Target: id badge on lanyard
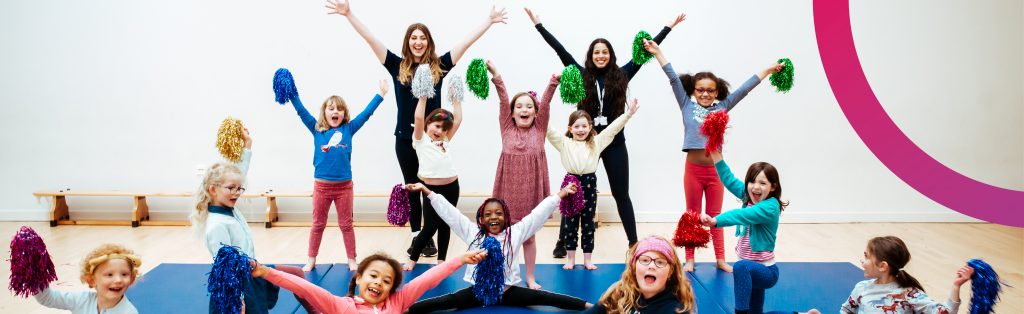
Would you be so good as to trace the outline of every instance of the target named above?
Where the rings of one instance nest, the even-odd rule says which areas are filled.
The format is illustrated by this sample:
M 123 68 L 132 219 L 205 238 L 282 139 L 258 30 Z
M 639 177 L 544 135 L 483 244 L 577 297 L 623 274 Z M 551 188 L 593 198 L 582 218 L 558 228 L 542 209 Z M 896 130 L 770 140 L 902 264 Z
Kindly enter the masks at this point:
M 608 124 L 607 118 L 603 114 L 603 103 L 604 91 L 595 79 L 595 86 L 598 93 L 599 106 L 598 111 L 598 116 L 594 118 L 594 126 L 603 126 Z

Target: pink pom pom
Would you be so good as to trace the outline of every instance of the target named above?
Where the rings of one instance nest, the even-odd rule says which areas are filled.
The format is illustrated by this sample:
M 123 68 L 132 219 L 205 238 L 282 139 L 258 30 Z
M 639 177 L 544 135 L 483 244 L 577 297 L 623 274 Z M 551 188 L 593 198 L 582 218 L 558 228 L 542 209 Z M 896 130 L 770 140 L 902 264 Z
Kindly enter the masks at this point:
M 53 263 L 43 241 L 33 229 L 23 225 L 10 243 L 11 254 L 10 258 L 11 270 L 9 289 L 19 296 L 27 297 L 35 295 L 48 288 L 50 283 L 57 279 Z
M 387 215 L 388 222 L 392 225 L 397 226 L 403 226 L 408 222 L 410 217 L 411 207 L 407 191 L 403 188 L 404 184 L 397 184 L 393 189 L 391 195 L 388 208 Z
M 728 113 L 723 110 L 710 113 L 706 116 L 700 129 L 702 134 L 708 137 L 706 148 L 707 153 L 710 153 L 720 151 L 724 143 L 724 135 L 729 119 Z
M 584 207 L 584 193 L 582 189 L 581 183 L 578 178 L 571 174 L 567 174 L 565 177 L 561 186 L 563 188 L 572 183 L 578 188 L 577 192 L 561 200 L 559 207 L 562 217 L 574 217 L 580 214 Z
M 673 240 L 674 245 L 679 247 L 694 248 L 706 248 L 710 238 L 710 234 L 709 230 L 700 224 L 700 213 L 696 211 L 686 211 L 681 217 L 678 223 Z

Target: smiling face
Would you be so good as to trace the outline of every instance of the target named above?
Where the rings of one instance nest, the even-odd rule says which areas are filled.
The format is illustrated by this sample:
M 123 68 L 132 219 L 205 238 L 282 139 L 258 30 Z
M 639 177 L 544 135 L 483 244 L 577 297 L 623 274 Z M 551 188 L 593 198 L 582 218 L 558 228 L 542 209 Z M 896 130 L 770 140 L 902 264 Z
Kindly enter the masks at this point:
M 704 107 L 708 107 L 712 105 L 718 96 L 718 90 L 716 81 L 709 78 L 704 78 L 695 82 L 694 91 L 693 95 L 697 101 L 697 103 Z
M 635 269 L 634 274 L 640 291 L 645 298 L 650 298 L 665 290 L 668 281 L 671 277 L 675 268 L 669 260 L 663 255 L 656 251 L 649 251 L 643 253 L 635 259 L 634 264 Z M 644 265 L 645 261 L 648 264 Z
M 91 277 L 86 278 L 87 284 L 96 290 L 98 299 L 109 300 L 120 300 L 124 295 L 127 289 L 135 280 L 132 269 L 132 265 L 126 259 L 110 259 L 96 267 Z
M 362 272 L 357 274 L 356 285 L 358 286 L 359 296 L 370 304 L 378 304 L 386 301 L 394 285 L 395 271 L 389 264 L 381 260 L 375 260 L 368 265 Z
M 888 272 L 888 266 L 886 262 L 881 262 L 877 260 L 877 258 L 870 253 L 870 246 L 864 250 L 864 257 L 860 261 L 866 278 L 878 278 L 882 276 Z
M 241 178 L 238 174 L 229 172 L 224 175 L 223 183 L 210 185 L 208 190 L 212 199 L 212 205 L 215 205 L 229 207 L 234 207 L 241 194 Z
M 327 105 L 324 109 L 323 114 L 330 128 L 336 128 L 341 125 L 347 113 L 345 109 L 338 105 L 333 103 Z
M 416 60 L 418 60 L 423 57 L 430 45 L 430 40 L 429 36 L 425 33 L 423 29 L 417 28 L 412 30 L 408 38 L 407 39 L 408 47 L 410 51 Z
M 526 93 L 521 93 L 513 99 L 512 108 L 511 108 L 513 117 L 517 127 L 524 128 L 528 128 L 532 126 L 537 114 L 536 104 L 534 102 L 533 98 Z
M 755 176 L 753 181 L 747 183 L 747 192 L 751 203 L 755 204 L 769 197 L 769 193 L 774 190 L 774 186 L 769 181 L 763 170 Z
M 442 140 L 445 134 L 445 130 L 443 128 L 443 122 L 439 121 L 435 121 L 437 122 L 432 122 L 426 125 L 425 131 L 432 141 L 438 141 Z
M 610 52 L 609 47 L 606 43 L 602 42 L 598 42 L 593 44 L 593 48 L 591 51 L 591 60 L 597 68 L 602 69 L 606 67 L 609 63 L 610 57 L 611 56 Z
M 574 140 L 581 141 L 585 141 L 591 133 L 592 127 L 589 119 L 584 117 L 580 117 L 575 120 L 570 126 L 570 132 Z
M 502 232 L 506 227 L 506 213 L 501 203 L 497 201 L 489 201 L 482 207 L 480 215 L 479 213 L 478 223 L 481 227 L 486 229 L 489 234 L 496 235 Z

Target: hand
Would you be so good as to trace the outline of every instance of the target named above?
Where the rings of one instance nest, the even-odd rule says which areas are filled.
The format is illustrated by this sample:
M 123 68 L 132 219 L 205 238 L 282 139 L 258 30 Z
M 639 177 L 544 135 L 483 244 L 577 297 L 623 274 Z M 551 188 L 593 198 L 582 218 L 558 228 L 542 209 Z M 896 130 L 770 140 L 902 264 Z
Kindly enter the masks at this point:
M 329 9 L 328 14 L 336 14 L 348 17 L 351 12 L 348 0 L 344 0 L 343 2 L 336 0 L 328 0 L 325 7 Z
M 252 143 L 253 142 L 251 137 L 247 128 L 243 127 L 242 135 L 243 143 L 243 147 L 249 149 L 251 149 Z
M 671 21 L 667 24 L 670 28 L 675 28 L 676 24 L 677 25 L 686 19 L 686 13 L 682 13 L 677 16 Z
M 507 13 L 505 8 L 497 9 L 493 6 L 490 14 L 489 19 L 492 24 L 499 23 L 507 24 Z
M 783 69 L 785 65 L 782 63 L 774 63 L 769 67 L 765 70 L 768 74 L 770 74 L 777 73 Z
M 560 81 L 561 76 L 562 76 L 561 72 L 557 72 L 552 75 L 552 79 L 553 78 Z
M 268 273 L 268 270 L 266 266 L 257 263 L 256 261 L 250 260 L 250 266 L 252 267 L 252 271 L 251 273 L 252 277 L 262 277 Z
M 482 261 L 487 255 L 487 251 L 483 249 L 479 249 L 479 250 L 467 252 L 460 257 L 462 262 L 465 264 L 476 264 Z
M 638 101 L 636 98 L 633 98 L 630 102 L 628 110 L 629 110 L 629 113 L 631 116 L 635 114 L 639 108 Z
M 557 193 L 560 198 L 564 198 L 570 195 L 577 193 L 578 189 L 578 188 L 574 183 L 570 183 L 564 187 Z
M 525 12 L 527 13 L 531 21 L 534 25 L 540 24 L 541 22 L 539 16 L 540 15 L 536 15 L 528 8 L 526 8 L 524 7 Z
M 708 227 L 713 227 L 717 225 L 717 219 L 706 214 L 701 214 L 700 221 L 701 224 Z
M 660 48 L 658 44 L 654 41 L 645 39 L 644 42 L 644 48 L 649 52 L 654 55 L 656 55 L 660 54 Z
M 723 157 L 721 151 L 717 151 L 710 153 L 710 155 L 711 159 L 712 157 L 713 162 L 717 163 L 718 162 L 723 160 Z
M 388 80 L 380 80 L 379 82 L 379 86 L 380 94 L 382 97 L 386 95 L 388 93 L 389 89 L 389 85 L 391 85 L 386 81 Z
M 971 280 L 971 278 L 974 272 L 973 268 L 965 265 L 958 269 L 954 282 L 954 286 L 958 287 L 963 285 L 967 281 Z
M 426 190 L 426 187 L 421 183 L 413 183 L 405 185 L 405 190 L 410 191 L 414 191 L 412 192 Z
M 496 68 L 490 59 L 485 62 L 488 70 L 492 75 L 493 76 L 498 76 Z

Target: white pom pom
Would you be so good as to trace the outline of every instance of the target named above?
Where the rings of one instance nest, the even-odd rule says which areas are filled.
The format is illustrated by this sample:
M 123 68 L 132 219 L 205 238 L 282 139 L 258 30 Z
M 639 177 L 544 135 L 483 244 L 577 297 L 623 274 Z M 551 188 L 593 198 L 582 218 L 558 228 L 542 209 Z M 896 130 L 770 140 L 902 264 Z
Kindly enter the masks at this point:
M 434 87 L 434 80 L 430 65 L 426 64 L 420 64 L 417 68 L 411 83 L 411 90 L 413 95 L 417 98 L 424 97 L 429 98 L 433 98 L 435 94 Z
M 449 100 L 453 103 L 457 102 L 461 103 L 464 99 L 465 86 L 463 80 L 461 76 L 457 74 L 450 74 L 448 94 Z

